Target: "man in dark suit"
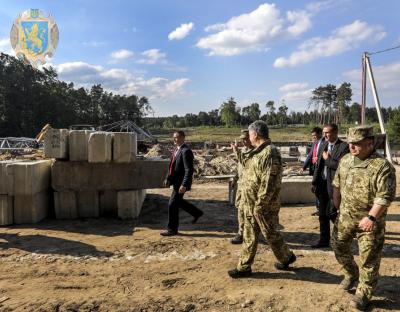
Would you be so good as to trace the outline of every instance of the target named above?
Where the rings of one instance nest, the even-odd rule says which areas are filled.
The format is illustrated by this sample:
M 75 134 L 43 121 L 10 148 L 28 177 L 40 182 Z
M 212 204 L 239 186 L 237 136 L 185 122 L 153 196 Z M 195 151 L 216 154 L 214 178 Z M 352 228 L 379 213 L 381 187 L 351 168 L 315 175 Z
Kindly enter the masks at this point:
M 349 153 L 349 148 L 347 143 L 338 138 L 338 126 L 332 123 L 324 126 L 323 130 L 325 138 L 325 142 L 322 147 L 317 156 L 317 161 L 313 175 L 312 190 L 317 196 L 319 203 L 320 238 L 318 243 L 312 246 L 314 248 L 320 248 L 329 247 L 330 237 L 330 219 L 334 219 L 337 214 L 332 205 L 333 193 L 332 182 L 340 160 L 345 154 Z
M 315 169 L 315 168 L 317 161 L 317 155 L 320 153 L 325 142 L 325 138 L 322 134 L 322 129 L 319 127 L 315 127 L 311 130 L 311 134 L 313 142 L 311 149 L 307 156 L 306 160 L 304 162 L 302 170 L 304 172 L 308 167 L 309 171 L 309 176 L 313 176 Z M 318 210 L 319 203 L 317 195 L 316 197 L 316 211 L 311 214 L 313 216 L 318 216 L 319 214 L 319 208 Z
M 199 218 L 203 215 L 202 211 L 187 201 L 183 199 L 185 192 L 191 190 L 193 171 L 193 160 L 194 158 L 193 153 L 189 147 L 184 143 L 185 135 L 183 131 L 175 131 L 173 137 L 175 148 L 170 161 L 169 169 L 166 180 L 164 182 L 164 186 L 168 187 L 172 185 L 173 189 L 169 202 L 168 211 L 169 215 L 167 231 L 161 233 L 162 236 L 173 236 L 178 234 L 179 220 L 179 208 L 181 208 L 185 211 L 193 216 L 193 220 L 192 223 L 196 223 Z

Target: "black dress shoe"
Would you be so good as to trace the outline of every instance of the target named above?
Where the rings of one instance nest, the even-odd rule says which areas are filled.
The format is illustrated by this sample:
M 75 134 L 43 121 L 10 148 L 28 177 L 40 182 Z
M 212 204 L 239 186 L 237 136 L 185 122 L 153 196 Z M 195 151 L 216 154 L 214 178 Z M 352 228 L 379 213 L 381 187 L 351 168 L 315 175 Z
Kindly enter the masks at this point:
M 295 262 L 297 258 L 293 252 L 289 259 L 286 263 L 282 263 L 278 262 L 274 264 L 275 268 L 279 270 L 287 270 L 289 267 L 289 265 Z
M 250 267 L 249 269 L 244 271 L 240 271 L 236 269 L 230 270 L 228 271 L 228 275 L 232 278 L 241 278 L 250 277 L 252 275 L 252 271 Z
M 317 244 L 313 245 L 310 246 L 313 248 L 326 248 L 330 247 L 329 243 L 319 242 Z
M 192 223 L 193 224 L 195 224 L 198 220 L 201 216 L 202 217 L 204 213 L 202 211 L 201 213 L 193 218 Z
M 159 234 L 162 236 L 173 236 L 178 235 L 178 232 L 177 231 L 167 230 L 168 231 L 162 232 Z
M 231 243 L 234 244 L 242 244 L 243 242 L 243 236 L 239 234 L 237 234 L 232 240 L 231 238 Z

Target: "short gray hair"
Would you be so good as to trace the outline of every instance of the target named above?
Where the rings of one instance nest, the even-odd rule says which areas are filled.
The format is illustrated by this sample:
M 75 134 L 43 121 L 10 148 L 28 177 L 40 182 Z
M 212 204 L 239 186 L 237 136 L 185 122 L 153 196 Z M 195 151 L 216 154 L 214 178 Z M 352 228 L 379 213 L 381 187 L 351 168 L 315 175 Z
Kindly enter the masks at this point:
M 254 121 L 253 123 L 249 125 L 248 129 L 249 131 L 253 131 L 257 133 L 257 135 L 265 139 L 268 139 L 269 137 L 269 130 L 267 125 L 266 122 L 265 122 L 261 120 L 256 120 L 258 121 Z

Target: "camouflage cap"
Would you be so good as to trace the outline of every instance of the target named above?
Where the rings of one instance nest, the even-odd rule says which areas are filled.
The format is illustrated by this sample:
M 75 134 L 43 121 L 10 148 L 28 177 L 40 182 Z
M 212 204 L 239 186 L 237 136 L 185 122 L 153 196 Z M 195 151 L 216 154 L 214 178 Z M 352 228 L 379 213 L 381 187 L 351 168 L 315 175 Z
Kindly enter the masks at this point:
M 374 137 L 373 128 L 372 126 L 357 126 L 359 127 L 355 127 L 349 128 L 347 136 L 347 143 L 356 143 L 361 141 L 366 138 L 372 138 Z
M 244 139 L 249 137 L 249 130 L 245 129 L 242 129 L 241 132 L 240 139 Z

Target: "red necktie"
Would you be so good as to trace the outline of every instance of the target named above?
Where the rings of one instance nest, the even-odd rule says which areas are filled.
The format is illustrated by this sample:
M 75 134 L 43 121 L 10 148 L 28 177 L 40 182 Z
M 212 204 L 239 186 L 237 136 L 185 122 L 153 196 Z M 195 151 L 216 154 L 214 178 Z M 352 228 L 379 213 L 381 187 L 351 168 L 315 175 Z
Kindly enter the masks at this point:
M 314 143 L 314 146 L 312 156 L 312 164 L 315 164 L 316 163 L 316 159 L 315 158 L 317 154 L 318 144 L 317 142 L 315 145 Z
M 173 169 L 173 164 L 175 160 L 177 152 L 177 148 L 176 148 L 173 153 L 172 156 L 172 158 L 170 162 L 169 169 L 169 174 L 171 177 Z

